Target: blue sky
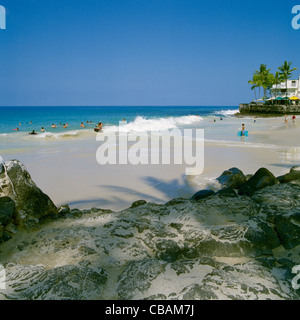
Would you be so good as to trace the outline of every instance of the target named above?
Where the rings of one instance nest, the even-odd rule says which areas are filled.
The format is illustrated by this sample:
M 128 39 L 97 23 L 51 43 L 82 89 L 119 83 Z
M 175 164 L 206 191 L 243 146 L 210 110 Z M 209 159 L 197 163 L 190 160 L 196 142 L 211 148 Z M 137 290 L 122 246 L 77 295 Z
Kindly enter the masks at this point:
M 0 0 L 0 4 L 6 8 L 7 29 L 0 32 L 0 106 L 16 106 L 98 105 L 135 105 L 163 106 L 167 105 L 210 106 L 236 106 L 241 102 L 247 102 L 254 97 L 247 82 L 262 62 L 274 71 L 285 60 L 291 61 L 296 68 L 295 78 L 300 74 L 300 30 L 295 30 L 291 27 L 292 7 L 300 3 L 294 1 L 260 0 L 245 1 L 241 0 L 203 1 L 195 0 L 29 0 Z

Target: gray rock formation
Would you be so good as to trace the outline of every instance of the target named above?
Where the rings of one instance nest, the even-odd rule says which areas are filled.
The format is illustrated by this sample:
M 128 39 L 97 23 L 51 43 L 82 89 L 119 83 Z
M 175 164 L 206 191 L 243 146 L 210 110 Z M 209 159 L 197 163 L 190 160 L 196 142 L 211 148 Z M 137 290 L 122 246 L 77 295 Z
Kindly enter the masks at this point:
M 4 294 L 4 298 L 9 299 L 36 300 L 86 300 L 94 298 L 100 295 L 107 280 L 107 276 L 105 272 L 102 268 L 90 268 L 86 266 L 76 265 L 66 265 L 47 270 L 41 265 L 29 265 L 27 266 L 15 264 L 10 264 L 5 268 L 9 271 L 6 274 L 6 280 L 9 284 L 7 289 Z M 23 278 L 22 282 L 18 281 Z
M 18 227 L 24 227 L 28 229 L 36 228 L 39 224 L 40 220 L 46 217 L 57 214 L 57 209 L 49 197 L 38 188 L 32 180 L 28 172 L 23 164 L 16 160 L 8 161 L 3 165 L 4 169 L 0 175 L 0 195 L 1 197 L 0 222 L 4 225 L 10 222 L 14 223 Z
M 267 114 L 271 115 L 280 114 L 284 115 L 285 114 L 299 114 L 300 112 L 300 105 L 271 105 L 259 104 L 251 103 L 249 104 L 240 104 L 239 106 L 239 110 L 240 114 L 244 115 L 259 114 Z
M 13 200 L 11 198 L 4 196 L 5 197 L 0 197 L 0 224 L 4 225 L 4 226 L 8 224 L 12 218 L 15 212 L 15 204 Z
M 250 185 L 253 189 L 246 195 L 238 195 L 233 188 L 224 188 L 223 192 L 213 193 L 199 200 L 173 199 L 165 204 L 146 203 L 142 201 L 137 202 L 128 209 L 118 212 L 94 208 L 90 210 L 72 210 L 66 205 L 59 208 L 60 214 L 53 216 L 54 220 L 40 225 L 39 229 L 28 232 L 19 232 L 0 246 L 0 260 L 6 271 L 6 289 L 0 291 L 0 299 L 127 299 L 168 299 L 172 300 L 217 299 L 270 299 L 299 300 L 300 290 L 293 287 L 293 267 L 300 264 L 300 185 L 289 183 L 279 183 L 264 169 L 253 176 L 254 180 Z M 13 224 L 9 223 L 5 227 L 13 231 Z

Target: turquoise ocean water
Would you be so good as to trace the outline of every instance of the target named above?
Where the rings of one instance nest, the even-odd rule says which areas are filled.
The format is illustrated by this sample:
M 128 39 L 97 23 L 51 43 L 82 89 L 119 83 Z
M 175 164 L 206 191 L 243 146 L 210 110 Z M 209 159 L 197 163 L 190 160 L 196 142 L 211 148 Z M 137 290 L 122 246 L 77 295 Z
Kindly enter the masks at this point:
M 237 111 L 238 107 L 205 107 L 200 107 L 0 107 L 1 120 L 0 125 L 0 134 L 6 134 L 17 133 L 13 130 L 19 127 L 19 132 L 27 133 L 33 130 L 40 133 L 41 127 L 45 127 L 45 131 L 54 133 L 80 129 L 81 121 L 85 124 L 86 128 L 91 128 L 95 126 L 86 121 L 96 123 L 102 121 L 106 127 L 116 125 L 125 118 L 128 123 L 140 119 L 160 119 L 174 117 L 176 118 L 190 115 L 209 116 L 224 116 L 232 114 L 232 110 Z M 67 130 L 62 128 L 64 123 L 67 123 L 69 126 Z M 57 125 L 56 129 L 51 128 L 52 123 Z

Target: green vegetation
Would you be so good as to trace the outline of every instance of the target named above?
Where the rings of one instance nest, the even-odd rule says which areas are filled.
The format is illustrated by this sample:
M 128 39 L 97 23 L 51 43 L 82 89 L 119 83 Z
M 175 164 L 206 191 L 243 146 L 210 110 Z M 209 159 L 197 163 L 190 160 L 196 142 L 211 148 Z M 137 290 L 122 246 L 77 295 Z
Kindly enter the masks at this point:
M 293 76 L 293 72 L 298 68 L 291 68 L 292 62 L 285 61 L 278 69 L 275 74 L 270 73 L 271 69 L 268 69 L 266 64 L 261 64 L 259 70 L 255 70 L 254 74 L 252 79 L 247 82 L 252 85 L 250 90 L 254 90 L 255 95 L 255 99 L 257 102 L 257 94 L 256 89 L 258 88 L 259 92 L 258 95 L 258 99 L 266 100 L 269 92 L 270 95 L 270 89 L 275 85 L 276 87 L 275 94 L 277 98 L 277 87 L 280 83 L 285 82 L 286 84 L 286 98 L 287 96 L 287 81 Z M 263 90 L 263 97 L 261 97 L 261 87 Z

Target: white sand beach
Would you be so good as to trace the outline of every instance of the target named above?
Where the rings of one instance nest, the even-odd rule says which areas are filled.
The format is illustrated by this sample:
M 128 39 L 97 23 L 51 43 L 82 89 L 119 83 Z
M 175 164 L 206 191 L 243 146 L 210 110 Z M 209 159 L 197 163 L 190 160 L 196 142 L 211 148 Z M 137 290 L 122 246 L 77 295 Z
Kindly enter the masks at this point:
M 96 160 L 96 152 L 101 143 L 96 141 L 95 135 L 88 135 L 78 138 L 70 136 L 65 139 L 56 139 L 44 141 L 39 141 L 37 146 L 25 152 L 12 153 L 4 155 L 5 160 L 16 158 L 24 163 L 36 183 L 54 202 L 58 206 L 67 202 L 73 208 L 81 209 L 95 207 L 116 210 L 126 209 L 133 202 L 140 199 L 157 203 L 163 203 L 173 198 L 179 197 L 188 198 L 195 192 L 205 188 L 219 189 L 214 179 L 224 171 L 232 167 L 239 167 L 245 174 L 253 173 L 261 167 L 265 167 L 276 175 L 288 172 L 289 168 L 300 163 L 300 149 L 298 141 L 300 133 L 300 118 L 294 124 L 290 118 L 286 125 L 283 118 L 257 118 L 255 124 L 253 118 L 239 118 L 229 117 L 224 120 L 212 123 L 210 118 L 206 118 L 194 128 L 203 128 L 205 132 L 204 162 L 204 170 L 202 174 L 197 176 L 185 176 L 186 164 L 178 165 L 171 164 L 167 165 L 99 165 Z M 249 137 L 237 137 L 236 133 L 244 122 L 249 133 Z

